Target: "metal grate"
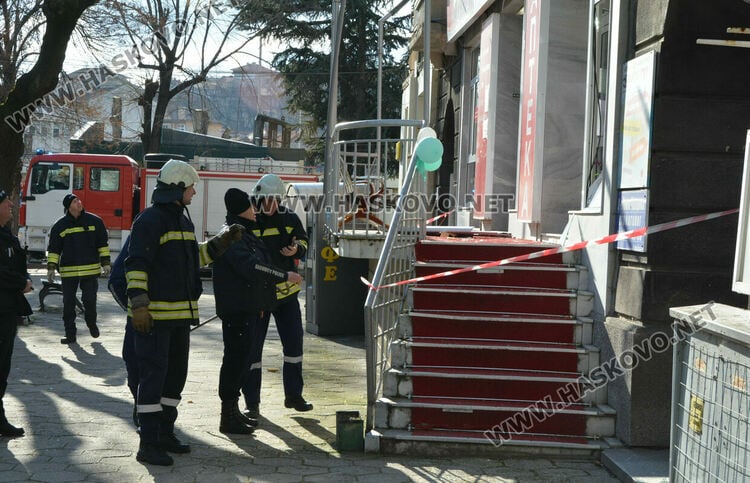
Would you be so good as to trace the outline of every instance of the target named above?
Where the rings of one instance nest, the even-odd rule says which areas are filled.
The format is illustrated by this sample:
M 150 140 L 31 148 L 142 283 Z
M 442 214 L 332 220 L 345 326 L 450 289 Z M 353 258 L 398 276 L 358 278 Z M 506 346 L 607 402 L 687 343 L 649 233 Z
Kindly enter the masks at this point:
M 672 454 L 671 461 L 671 480 L 690 482 L 702 481 L 733 482 L 750 480 L 750 439 L 749 423 L 750 407 L 750 347 L 727 339 L 719 335 L 704 330 L 693 335 L 675 347 L 675 385 L 676 393 L 673 402 Z

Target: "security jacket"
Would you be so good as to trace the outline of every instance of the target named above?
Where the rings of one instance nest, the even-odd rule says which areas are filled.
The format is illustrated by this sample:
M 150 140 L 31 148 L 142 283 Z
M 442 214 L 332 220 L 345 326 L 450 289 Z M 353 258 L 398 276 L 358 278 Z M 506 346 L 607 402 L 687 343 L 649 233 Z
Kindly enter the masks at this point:
M 272 311 L 276 305 L 276 284 L 288 280 L 287 272 L 271 265 L 271 255 L 269 250 L 253 232 L 256 222 L 229 214 L 226 220 L 226 225 L 241 224 L 246 228 L 241 240 L 231 245 L 223 255 L 214 262 L 213 269 L 214 293 L 216 301 L 216 310 L 218 316 L 240 313 L 258 313 L 262 311 Z
M 252 232 L 259 237 L 268 248 L 271 254 L 271 260 L 274 266 L 286 271 L 296 270 L 295 259 L 299 259 L 305 256 L 308 246 L 308 238 L 299 218 L 294 212 L 283 206 L 279 206 L 277 212 L 270 216 L 263 213 L 257 213 L 257 226 Z M 281 302 L 286 298 L 296 294 L 301 290 L 300 285 L 285 281 L 277 284 L 277 299 Z M 292 257 L 287 257 L 281 254 L 281 249 L 290 245 L 292 238 L 296 238 L 298 249 L 296 254 Z
M 31 278 L 27 272 L 26 261 L 26 255 L 17 238 L 11 232 L 7 226 L 0 228 L 0 315 L 28 315 L 32 314 L 31 307 L 22 292 Z M 7 316 L 0 319 L 6 320 Z M 14 318 L 11 323 L 16 323 Z
M 197 301 L 202 291 L 199 270 L 200 266 L 211 262 L 207 244 L 197 244 L 193 224 L 184 213 L 184 205 L 171 203 L 155 204 L 143 211 L 134 222 L 130 236 L 129 255 L 125 261 L 125 270 L 127 283 L 127 295 L 130 300 L 139 295 L 147 294 L 150 301 L 148 308 L 155 324 L 178 325 L 185 323 L 197 324 L 199 315 Z M 128 316 L 133 314 L 128 309 Z
M 99 276 L 101 272 L 101 266 L 110 264 L 110 254 L 107 231 L 101 218 L 88 212 L 82 211 L 78 218 L 74 218 L 69 212 L 54 223 L 50 231 L 48 250 L 48 263 L 57 264 L 61 278 Z

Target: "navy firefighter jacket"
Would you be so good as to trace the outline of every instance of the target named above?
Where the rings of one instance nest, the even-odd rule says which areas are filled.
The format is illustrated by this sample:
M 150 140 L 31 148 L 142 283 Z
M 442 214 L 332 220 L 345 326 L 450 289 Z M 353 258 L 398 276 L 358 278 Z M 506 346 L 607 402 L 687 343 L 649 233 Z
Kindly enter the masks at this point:
M 184 205 L 171 203 L 155 204 L 143 211 L 133 223 L 130 239 L 129 255 L 125 261 L 125 268 L 127 283 L 127 295 L 130 300 L 147 292 L 150 301 L 149 311 L 154 320 L 154 324 L 179 324 L 186 323 L 197 324 L 199 315 L 197 301 L 202 292 L 199 269 L 201 265 L 211 263 L 207 244 L 197 244 L 193 224 L 184 213 Z M 129 309 L 128 315 L 132 315 Z
M 12 315 L 26 316 L 32 313 L 31 307 L 23 294 L 27 281 L 31 279 L 28 273 L 26 265 L 26 252 L 21 248 L 18 238 L 12 234 L 8 226 L 1 226 L 0 231 L 0 322 L 17 324 L 16 319 L 6 317 Z
M 253 232 L 255 222 L 232 215 L 228 215 L 226 221 L 227 226 L 235 223 L 243 225 L 246 229 L 240 241 L 231 245 L 223 255 L 214 262 L 213 269 L 214 293 L 216 301 L 216 308 L 218 316 L 240 313 L 255 313 L 274 310 L 276 303 L 276 283 L 287 281 L 287 272 L 272 265 L 270 251 Z
M 273 264 L 281 269 L 288 271 L 296 269 L 295 259 L 299 259 L 305 256 L 308 246 L 308 237 L 298 216 L 287 207 L 279 206 L 277 211 L 273 215 L 269 216 L 262 213 L 257 213 L 257 227 L 253 230 L 254 234 L 260 238 L 270 251 Z M 280 302 L 300 291 L 301 285 L 285 281 L 277 284 L 277 298 Z M 281 249 L 290 245 L 293 236 L 296 240 L 298 251 L 293 257 L 286 257 L 281 254 Z
M 101 265 L 110 265 L 110 254 L 107 231 L 101 218 L 83 210 L 77 219 L 68 212 L 54 223 L 50 231 L 48 249 L 48 263 L 57 263 L 61 278 L 99 276 L 101 272 Z

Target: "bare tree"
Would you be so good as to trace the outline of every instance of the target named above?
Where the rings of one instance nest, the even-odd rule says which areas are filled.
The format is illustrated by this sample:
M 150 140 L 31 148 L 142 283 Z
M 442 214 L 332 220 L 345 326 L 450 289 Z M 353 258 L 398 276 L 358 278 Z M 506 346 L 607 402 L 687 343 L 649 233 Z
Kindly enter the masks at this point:
M 1 0 L 0 11 L 3 32 L 0 36 L 0 147 L 0 188 L 16 195 L 20 184 L 21 158 L 24 150 L 23 133 L 32 115 L 43 103 L 43 98 L 56 87 L 71 36 L 81 17 L 87 9 L 96 4 L 98 0 Z
M 119 18 L 120 27 L 125 31 L 133 50 L 129 52 L 137 61 L 137 67 L 149 73 L 144 80 L 144 90 L 138 101 L 143 110 L 143 131 L 141 135 L 144 152 L 158 152 L 161 144 L 162 127 L 170 101 L 181 92 L 205 81 L 210 70 L 242 51 L 252 39 L 262 34 L 261 30 L 251 35 L 239 31 L 238 16 L 242 12 L 233 6 L 234 2 L 202 0 L 187 2 L 180 0 L 132 0 L 116 2 L 114 8 Z

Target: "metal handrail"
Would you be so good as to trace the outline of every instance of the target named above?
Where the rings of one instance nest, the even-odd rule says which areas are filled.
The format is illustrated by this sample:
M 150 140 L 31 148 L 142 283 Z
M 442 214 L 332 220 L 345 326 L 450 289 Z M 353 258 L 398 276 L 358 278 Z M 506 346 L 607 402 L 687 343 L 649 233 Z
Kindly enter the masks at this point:
M 366 424 L 368 432 L 373 426 L 375 403 L 381 392 L 385 373 L 389 369 L 390 355 L 390 347 L 397 334 L 399 316 L 407 311 L 408 285 L 376 289 L 370 288 L 364 305 L 367 373 L 367 409 Z M 414 276 L 415 247 L 417 242 L 425 237 L 426 225 L 426 211 L 422 205 L 412 217 L 405 216 L 404 203 L 410 193 L 417 191 L 424 191 L 425 180 L 420 177 L 414 177 L 418 161 L 413 152 L 406 171 L 393 218 L 389 227 L 372 281 L 374 287 L 408 279 Z
M 326 175 L 331 177 L 325 185 L 325 235 L 329 244 L 335 248 L 338 244 L 338 238 L 343 234 L 369 237 L 382 238 L 387 228 L 386 220 L 382 220 L 367 208 L 366 213 L 357 210 L 357 198 L 367 198 L 368 193 L 356 193 L 357 183 L 367 186 L 371 182 L 371 186 L 386 187 L 387 173 L 380 167 L 385 161 L 388 144 L 395 144 L 400 141 L 405 152 L 415 140 L 402 136 L 396 139 L 384 139 L 378 135 L 374 138 L 362 139 L 340 139 L 343 132 L 364 129 L 396 127 L 403 129 L 417 129 L 424 126 L 423 120 L 384 119 L 345 122 L 336 124 L 333 129 L 331 139 L 330 163 Z M 354 212 L 341 211 L 343 201 L 352 203 Z M 381 222 L 368 224 L 367 219 Z M 364 219 L 364 226 L 357 223 Z M 352 220 L 353 214 L 357 217 Z

